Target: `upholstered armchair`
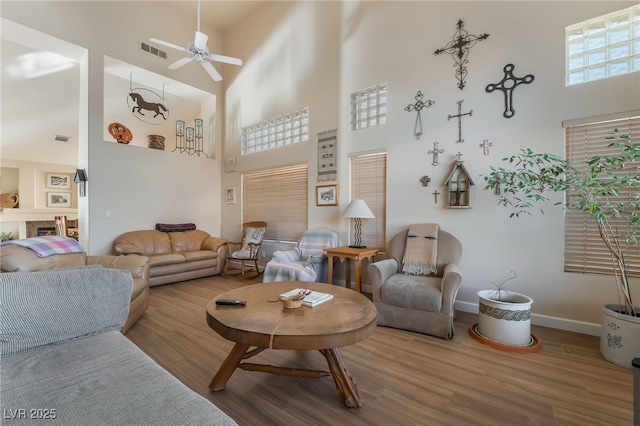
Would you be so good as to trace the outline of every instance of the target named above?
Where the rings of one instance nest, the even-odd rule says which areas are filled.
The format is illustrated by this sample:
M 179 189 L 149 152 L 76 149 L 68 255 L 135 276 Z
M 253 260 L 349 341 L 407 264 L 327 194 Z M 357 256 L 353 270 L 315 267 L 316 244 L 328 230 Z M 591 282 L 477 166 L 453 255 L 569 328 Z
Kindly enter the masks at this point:
M 291 250 L 274 252 L 272 259 L 266 265 L 262 282 L 289 281 L 326 282 L 328 273 L 327 268 L 327 257 L 324 249 L 340 246 L 340 236 L 334 231 L 324 228 L 319 228 L 304 231 L 295 248 Z
M 455 298 L 462 281 L 462 275 L 458 266 L 462 253 L 462 245 L 458 239 L 438 227 L 436 240 L 432 238 L 430 244 L 434 246 L 435 272 L 425 275 L 411 275 L 403 272 L 405 256 L 409 233 L 409 228 L 398 233 L 391 239 L 388 252 L 391 257 L 368 265 L 368 271 L 372 286 L 373 300 L 378 312 L 378 325 L 387 326 L 436 336 L 447 339 L 453 337 L 454 329 L 453 323 Z

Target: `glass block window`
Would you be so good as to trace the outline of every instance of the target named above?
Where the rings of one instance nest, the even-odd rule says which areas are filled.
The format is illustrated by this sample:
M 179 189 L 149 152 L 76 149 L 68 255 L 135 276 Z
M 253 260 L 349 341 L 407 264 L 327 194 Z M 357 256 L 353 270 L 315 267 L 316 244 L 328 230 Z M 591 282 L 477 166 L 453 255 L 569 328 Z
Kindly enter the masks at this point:
M 253 125 L 242 128 L 241 155 L 246 155 L 254 153 L 278 148 L 297 143 L 307 141 L 309 137 L 309 118 L 308 107 L 301 110 Z
M 351 121 L 351 130 L 356 130 L 383 124 L 386 123 L 387 105 L 387 86 L 385 82 L 351 94 L 350 101 Z
M 629 73 L 640 71 L 640 4 L 566 27 L 565 32 L 566 58 L 566 85 L 569 86 Z

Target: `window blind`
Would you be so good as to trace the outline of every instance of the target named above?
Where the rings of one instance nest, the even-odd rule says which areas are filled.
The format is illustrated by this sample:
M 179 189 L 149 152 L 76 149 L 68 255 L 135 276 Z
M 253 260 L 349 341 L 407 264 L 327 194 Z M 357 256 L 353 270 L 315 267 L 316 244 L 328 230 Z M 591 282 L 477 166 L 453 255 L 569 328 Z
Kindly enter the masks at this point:
M 375 219 L 366 219 L 362 220 L 362 243 L 368 247 L 384 249 L 386 238 L 385 230 L 386 218 L 386 171 L 387 169 L 386 152 L 374 152 L 376 153 L 355 154 L 350 157 L 351 181 L 351 199 L 363 199 L 367 204 L 375 216 Z
M 242 179 L 243 222 L 259 220 L 267 222 L 267 229 L 264 238 L 282 241 L 297 241 L 302 232 L 307 229 L 308 205 L 308 164 L 303 164 L 294 165 L 244 173 Z
M 601 238 L 596 220 L 588 214 L 579 212 L 569 207 L 565 212 L 565 224 L 564 271 L 569 272 L 575 272 L 613 275 L 613 268 L 610 253 Z M 613 135 L 614 129 L 619 129 L 618 135 L 623 134 L 629 135 L 632 143 L 640 142 L 640 116 L 635 116 L 630 118 L 611 120 L 593 118 L 591 122 L 574 125 L 566 126 L 565 130 L 566 144 L 566 158 L 570 165 L 579 170 L 585 170 L 588 161 L 595 155 L 607 155 L 620 153 L 617 148 L 607 146 L 615 140 L 606 138 Z M 640 246 L 625 243 L 626 247 L 625 252 L 628 256 L 626 260 L 629 266 L 629 276 L 640 277 Z M 624 220 L 611 219 L 610 224 L 621 232 L 628 226 Z M 627 200 L 634 195 L 630 189 L 620 193 L 620 197 Z M 566 203 L 570 206 L 572 192 L 566 192 Z M 635 166 L 640 165 L 639 160 Z

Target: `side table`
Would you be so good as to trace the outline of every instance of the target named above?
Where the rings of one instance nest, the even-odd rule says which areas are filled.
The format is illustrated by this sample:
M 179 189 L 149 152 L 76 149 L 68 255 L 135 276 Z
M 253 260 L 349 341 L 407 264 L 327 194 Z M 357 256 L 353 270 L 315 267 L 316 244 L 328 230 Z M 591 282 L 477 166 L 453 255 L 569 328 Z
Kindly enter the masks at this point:
M 333 261 L 336 256 L 341 262 L 345 262 L 346 276 L 346 282 L 350 287 L 351 281 L 350 266 L 348 260 L 349 260 L 354 264 L 355 284 L 355 289 L 359 294 L 361 291 L 361 261 L 364 259 L 370 259 L 377 254 L 378 250 L 371 248 L 355 248 L 347 246 L 338 247 L 325 249 L 328 257 L 328 281 L 331 285 L 333 282 Z

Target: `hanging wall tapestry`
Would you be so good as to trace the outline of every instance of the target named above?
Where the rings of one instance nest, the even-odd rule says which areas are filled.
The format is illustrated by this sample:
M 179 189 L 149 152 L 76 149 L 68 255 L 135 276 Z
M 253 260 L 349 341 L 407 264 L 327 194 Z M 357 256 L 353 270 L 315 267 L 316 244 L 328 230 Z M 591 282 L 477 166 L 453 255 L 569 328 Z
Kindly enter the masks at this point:
M 336 181 L 337 177 L 337 130 L 332 130 L 326 131 L 318 134 L 318 182 Z
M 487 39 L 489 34 L 483 34 L 479 36 L 471 35 L 464 29 L 464 22 L 460 19 L 457 24 L 457 30 L 452 41 L 449 42 L 445 47 L 437 49 L 434 53 L 437 55 L 443 53 L 448 53 L 452 55 L 456 69 L 456 78 L 459 80 L 458 87 L 461 91 L 465 86 L 465 79 L 467 72 L 466 65 L 468 62 L 469 49 L 474 46 L 477 42 Z

